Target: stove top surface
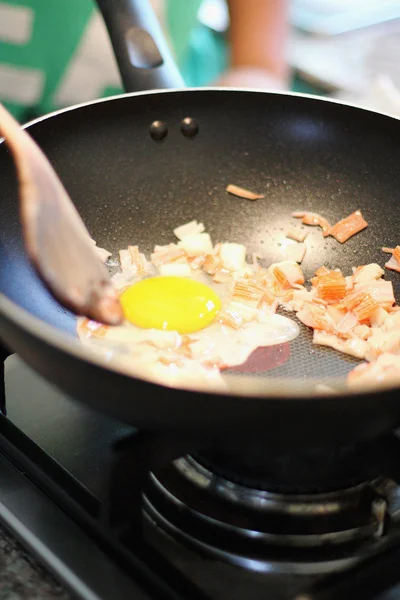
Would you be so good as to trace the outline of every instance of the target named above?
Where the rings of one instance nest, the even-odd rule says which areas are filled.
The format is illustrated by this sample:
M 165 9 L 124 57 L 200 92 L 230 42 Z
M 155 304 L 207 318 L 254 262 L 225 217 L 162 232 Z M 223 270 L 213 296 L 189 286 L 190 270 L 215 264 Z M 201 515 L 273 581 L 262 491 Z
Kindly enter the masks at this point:
M 118 507 L 123 511 L 132 497 L 117 497 L 117 511 L 103 510 L 109 500 L 105 492 L 109 487 L 109 467 L 113 458 L 113 448 L 141 435 L 132 428 L 94 412 L 62 394 L 26 367 L 16 355 L 6 360 L 6 386 L 7 418 L 0 417 L 0 519 L 29 548 L 81 599 L 101 600 L 169 598 L 177 600 L 257 600 L 322 599 L 355 597 L 344 576 L 344 588 L 338 588 L 341 578 L 331 574 L 332 588 L 314 575 L 277 572 L 273 569 L 246 569 L 228 563 L 219 556 L 209 556 L 194 544 L 186 544 L 184 537 L 174 535 L 173 527 L 164 527 L 156 515 L 160 502 L 151 491 L 145 496 L 145 513 L 140 526 L 129 526 L 119 518 Z M 368 583 L 369 597 L 378 600 L 400 599 L 400 584 L 383 593 L 373 589 L 373 581 Z M 160 488 L 171 476 L 171 467 L 152 478 Z M 393 569 L 388 570 L 387 588 L 394 585 Z M 187 477 L 180 458 L 180 471 Z M 141 492 L 135 504 L 140 505 Z M 277 513 L 277 521 L 283 516 Z M 216 541 L 220 534 L 216 529 Z

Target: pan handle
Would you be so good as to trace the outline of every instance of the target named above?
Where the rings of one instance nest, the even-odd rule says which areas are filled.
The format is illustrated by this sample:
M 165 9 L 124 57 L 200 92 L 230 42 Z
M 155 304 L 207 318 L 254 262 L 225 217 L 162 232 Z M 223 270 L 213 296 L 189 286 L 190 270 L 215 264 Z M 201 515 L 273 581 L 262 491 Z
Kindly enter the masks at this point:
M 108 30 L 125 90 L 131 92 L 165 88 L 184 88 L 184 82 L 174 61 L 155 14 L 148 0 L 96 0 Z

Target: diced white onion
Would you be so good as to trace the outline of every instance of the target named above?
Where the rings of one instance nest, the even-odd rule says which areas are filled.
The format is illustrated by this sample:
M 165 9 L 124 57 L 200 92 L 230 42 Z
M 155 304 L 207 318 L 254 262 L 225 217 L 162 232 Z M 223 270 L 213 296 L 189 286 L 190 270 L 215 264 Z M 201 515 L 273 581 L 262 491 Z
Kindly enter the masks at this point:
M 222 261 L 223 268 L 224 268 L 230 271 L 236 271 L 244 268 L 245 264 L 246 256 L 246 248 L 244 245 L 235 243 L 223 243 L 221 245 L 219 254 Z
M 184 224 L 174 229 L 173 231 L 175 235 L 179 240 L 183 240 L 185 237 L 202 233 L 206 230 L 203 223 L 199 223 L 195 220 Z
M 177 263 L 173 262 L 171 263 L 163 264 L 158 267 L 159 273 L 162 277 L 163 276 L 191 277 L 192 273 L 190 266 L 188 262 L 181 262 Z
M 206 233 L 200 233 L 187 236 L 177 244 L 187 253 L 187 255 L 191 257 L 200 256 L 204 255 L 211 254 L 213 250 L 213 246 L 211 240 L 210 235 Z

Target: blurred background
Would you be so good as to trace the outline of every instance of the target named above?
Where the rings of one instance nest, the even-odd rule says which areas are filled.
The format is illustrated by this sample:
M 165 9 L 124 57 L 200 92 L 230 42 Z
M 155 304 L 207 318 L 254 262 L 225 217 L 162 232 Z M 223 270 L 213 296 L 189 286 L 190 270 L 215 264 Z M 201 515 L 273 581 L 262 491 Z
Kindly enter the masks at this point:
M 400 0 L 151 0 L 186 82 L 190 87 L 212 84 L 294 90 L 339 98 L 400 117 Z M 62 107 L 123 92 L 106 30 L 93 0 L 0 0 L 0 98 L 21 122 Z

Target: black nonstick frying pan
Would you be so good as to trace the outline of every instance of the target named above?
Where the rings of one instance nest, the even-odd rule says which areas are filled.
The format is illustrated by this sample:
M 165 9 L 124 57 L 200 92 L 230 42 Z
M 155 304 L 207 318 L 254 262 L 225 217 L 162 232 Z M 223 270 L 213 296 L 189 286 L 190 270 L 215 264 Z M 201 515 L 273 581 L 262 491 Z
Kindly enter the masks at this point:
M 333 223 L 360 207 L 370 226 L 342 246 L 330 237 L 321 242 L 321 233 L 313 228 L 308 236 L 309 248 L 303 267 L 308 278 L 321 263 L 350 273 L 352 266 L 385 260 L 379 248 L 399 244 L 400 202 L 400 125 L 399 120 L 343 104 L 301 95 L 225 89 L 177 90 L 130 94 L 73 107 L 39 119 L 28 125 L 28 130 L 50 159 L 98 244 L 114 252 L 135 242 L 148 254 L 155 244 L 173 241 L 172 229 L 192 218 L 204 222 L 214 241 L 234 241 L 246 244 L 250 252 L 261 252 L 266 264 L 282 259 L 278 245 L 291 222 L 291 211 L 304 209 L 321 213 Z M 311 333 L 302 327 L 302 335 L 287 347 L 270 350 L 260 374 L 232 374 L 230 394 L 163 387 L 148 380 L 145 372 L 129 377 L 104 364 L 76 341 L 75 317 L 57 303 L 44 286 L 27 258 L 20 227 L 15 169 L 6 146 L 0 145 L 1 212 L 0 237 L 0 335 L 4 343 L 38 372 L 77 399 L 142 429 L 163 430 L 221 438 L 240 435 L 242 440 L 260 435 L 267 444 L 304 445 L 327 441 L 336 443 L 376 436 L 400 424 L 400 401 L 398 388 L 350 395 L 343 387 L 336 395 L 319 395 L 315 390 L 316 379 L 333 377 L 340 382 L 357 361 L 329 349 L 312 346 Z M 99 1 L 108 25 L 127 90 L 182 86 L 146 2 Z M 225 187 L 231 183 L 266 194 L 262 201 L 250 202 L 226 195 Z M 392 274 L 395 292 L 400 295 L 400 275 Z

